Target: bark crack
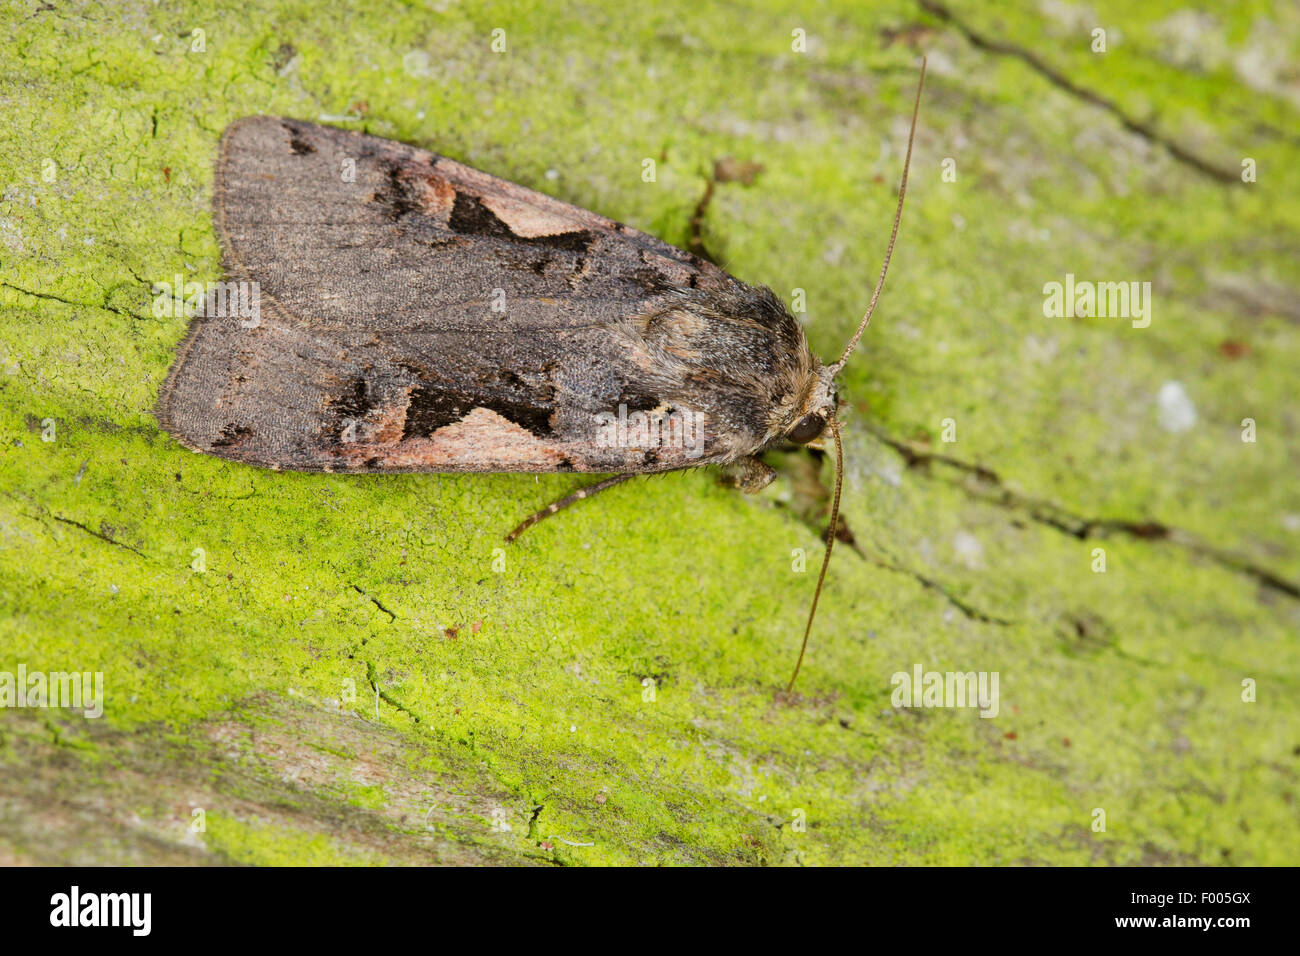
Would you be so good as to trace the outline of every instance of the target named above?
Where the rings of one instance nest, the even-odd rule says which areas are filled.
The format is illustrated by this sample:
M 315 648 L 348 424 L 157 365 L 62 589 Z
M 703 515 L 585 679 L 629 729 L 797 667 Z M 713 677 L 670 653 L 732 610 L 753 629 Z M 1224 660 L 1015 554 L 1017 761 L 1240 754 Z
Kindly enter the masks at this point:
M 391 621 L 396 621 L 396 615 L 376 598 L 355 584 L 351 584 L 352 588 L 376 606 L 379 610 L 388 615 Z
M 990 53 L 1019 59 L 1054 85 L 1077 99 L 1098 107 L 1113 115 L 1127 130 L 1163 148 L 1177 161 L 1214 180 L 1225 183 L 1237 183 L 1240 171 L 1220 166 L 1196 154 L 1192 150 L 1156 129 L 1151 123 L 1142 121 L 1125 111 L 1119 104 L 1097 92 L 1078 85 L 1030 50 L 1015 44 L 992 39 L 975 30 L 937 0 L 917 0 L 922 9 L 951 24 L 975 47 Z
M 1099 539 L 1115 534 L 1151 541 L 1165 541 L 1191 553 L 1201 555 L 1230 570 L 1253 578 L 1261 584 L 1293 598 L 1300 599 L 1300 584 L 1236 552 L 1209 543 L 1190 532 L 1151 518 L 1110 518 L 1087 516 L 1070 510 L 1053 502 L 1019 493 L 1006 486 L 996 472 L 986 467 L 921 449 L 868 424 L 868 429 L 876 438 L 899 454 L 908 468 L 930 474 L 932 464 L 939 464 L 974 477 L 976 482 L 961 482 L 958 486 L 970 496 L 1005 509 L 1022 513 L 1034 521 L 1081 540 Z
M 61 523 L 75 527 L 96 538 L 132 552 L 142 557 L 149 557 L 146 553 L 133 546 L 117 540 L 78 521 L 48 512 L 51 518 Z
M 101 309 L 142 321 L 150 321 L 151 317 L 138 314 L 128 309 L 113 305 L 108 302 L 106 297 L 104 302 L 97 304 L 73 301 L 54 294 L 31 291 L 12 284 L 8 282 L 0 282 L 0 286 L 39 299 L 58 302 L 75 308 L 94 309 Z

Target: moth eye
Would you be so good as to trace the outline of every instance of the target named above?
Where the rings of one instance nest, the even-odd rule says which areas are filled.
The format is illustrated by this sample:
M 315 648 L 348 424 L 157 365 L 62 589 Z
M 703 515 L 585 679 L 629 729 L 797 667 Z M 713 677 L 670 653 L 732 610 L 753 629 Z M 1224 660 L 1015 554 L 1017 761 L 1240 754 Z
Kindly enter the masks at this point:
M 799 444 L 805 444 L 814 440 L 821 434 L 825 427 L 826 421 L 820 414 L 812 413 L 802 417 L 787 434 L 787 438 Z

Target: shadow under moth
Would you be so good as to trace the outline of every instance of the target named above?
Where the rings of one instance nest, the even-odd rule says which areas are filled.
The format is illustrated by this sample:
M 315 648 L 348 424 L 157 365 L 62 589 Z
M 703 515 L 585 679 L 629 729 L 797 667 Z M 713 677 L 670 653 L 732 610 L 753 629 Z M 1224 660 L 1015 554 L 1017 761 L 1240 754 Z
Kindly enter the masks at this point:
M 192 450 L 271 469 L 349 473 L 441 472 L 592 473 L 610 475 L 536 512 L 506 537 L 510 540 L 549 514 L 635 476 L 707 465 L 727 465 L 741 489 L 757 492 L 776 475 L 758 456 L 782 443 L 814 444 L 828 431 L 836 447 L 836 482 L 823 562 L 789 691 L 801 665 L 835 539 L 843 476 L 835 378 L 866 328 L 880 294 L 899 226 L 924 72 L 923 60 L 893 229 L 881 272 L 863 320 L 836 363 L 825 365 L 812 354 L 801 326 L 770 289 L 744 284 L 709 262 L 622 224 L 406 144 L 302 121 L 255 115 L 232 123 L 222 137 L 215 173 L 214 212 L 228 282 L 255 288 L 256 312 L 230 316 L 209 297 L 179 351 L 159 398 L 157 415 L 164 428 Z

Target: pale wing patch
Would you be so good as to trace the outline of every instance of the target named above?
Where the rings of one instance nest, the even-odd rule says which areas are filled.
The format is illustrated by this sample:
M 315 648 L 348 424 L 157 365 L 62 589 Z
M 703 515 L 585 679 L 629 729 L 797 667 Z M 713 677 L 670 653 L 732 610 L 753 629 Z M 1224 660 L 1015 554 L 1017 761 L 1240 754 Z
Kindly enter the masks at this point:
M 489 470 L 505 471 L 516 470 L 536 471 L 544 463 L 559 465 L 566 457 L 563 447 L 539 439 L 526 429 L 489 409 L 478 407 L 458 421 L 441 427 L 425 438 L 413 438 L 395 443 L 375 442 L 349 444 L 341 447 L 341 456 L 357 465 L 377 457 L 382 458 L 382 468 L 396 470 L 416 468 L 438 469 Z
M 500 195 L 489 195 L 482 196 L 480 201 L 520 238 L 534 238 L 582 231 L 584 227 L 570 218 L 539 205 Z
M 444 224 L 449 220 L 457 194 L 453 185 L 445 179 L 436 175 L 431 174 L 421 178 L 418 182 L 418 201 L 422 212 Z

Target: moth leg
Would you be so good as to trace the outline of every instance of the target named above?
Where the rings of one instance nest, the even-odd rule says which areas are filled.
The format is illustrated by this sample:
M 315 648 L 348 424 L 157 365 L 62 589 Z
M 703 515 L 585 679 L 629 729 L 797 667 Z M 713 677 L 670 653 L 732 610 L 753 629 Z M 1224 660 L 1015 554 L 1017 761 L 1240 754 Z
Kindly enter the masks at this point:
M 610 477 L 584 487 L 558 500 L 530 516 L 504 537 L 507 542 L 512 542 L 524 532 L 542 520 L 570 506 L 580 500 L 585 499 L 634 477 L 634 474 L 624 474 Z
M 738 488 L 748 494 L 754 494 L 770 484 L 776 477 L 777 471 L 756 457 L 746 456 L 724 466 L 723 482 Z

